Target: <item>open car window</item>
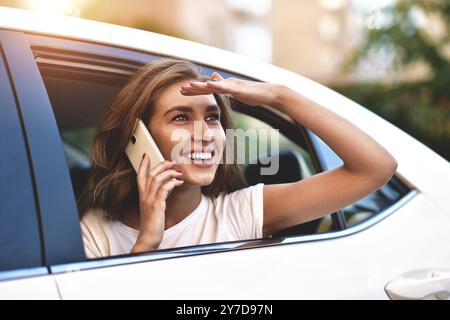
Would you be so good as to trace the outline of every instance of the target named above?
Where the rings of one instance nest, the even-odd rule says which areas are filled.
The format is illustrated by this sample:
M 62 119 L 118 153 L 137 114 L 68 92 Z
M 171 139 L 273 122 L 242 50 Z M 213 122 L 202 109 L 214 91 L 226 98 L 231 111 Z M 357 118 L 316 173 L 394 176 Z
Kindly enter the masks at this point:
M 69 55 L 58 55 L 46 53 L 41 47 L 36 53 L 36 58 L 56 119 L 70 172 L 74 194 L 77 199 L 86 185 L 90 170 L 91 162 L 89 152 L 96 126 L 105 108 L 115 93 L 142 63 L 124 62 L 124 59 L 118 64 L 108 60 L 103 61 L 98 57 L 89 57 L 88 61 L 83 61 L 82 56 L 75 58 Z M 249 114 L 248 110 L 256 108 L 248 108 L 235 101 L 232 105 L 234 111 L 234 120 L 236 127 L 245 130 L 250 128 L 265 130 L 270 134 L 270 130 L 276 128 L 283 128 L 279 132 L 279 151 L 268 150 L 269 143 L 261 148 L 253 149 L 250 143 L 245 144 L 246 163 L 242 168 L 250 185 L 262 182 L 267 184 L 276 183 L 291 182 L 309 177 L 317 172 L 306 142 L 299 126 L 267 111 L 253 114 Z M 273 236 L 300 235 L 328 232 L 333 229 L 330 217 L 325 217 L 313 223 L 300 225 L 281 232 Z M 259 174 L 262 165 L 261 161 L 267 164 L 267 157 L 278 157 L 281 162 L 278 172 L 274 175 L 263 176 Z M 200 66 L 203 72 L 210 73 L 215 70 Z
M 95 128 L 104 109 L 116 91 L 124 84 L 134 71 L 145 63 L 162 57 L 147 56 L 147 61 L 140 56 L 138 60 L 112 59 L 107 57 L 67 52 L 47 52 L 41 48 L 36 51 L 36 59 L 52 105 L 59 130 L 71 176 L 74 194 L 78 198 L 86 184 L 91 164 L 89 153 Z M 245 146 L 246 162 L 242 168 L 250 185 L 262 182 L 267 184 L 289 182 L 303 179 L 329 168 L 324 165 L 325 161 L 316 137 L 289 118 L 278 114 L 264 107 L 258 108 L 249 108 L 232 99 L 235 127 L 245 129 L 252 128 L 279 129 L 279 154 L 273 154 L 272 150 L 254 149 L 249 145 Z M 338 221 L 349 221 L 349 210 L 325 216 L 319 219 L 289 228 L 278 232 L 262 242 L 260 240 L 220 243 L 162 250 L 151 254 L 155 257 L 171 255 L 197 253 L 248 247 L 253 247 L 310 240 L 338 236 L 345 225 Z M 264 165 L 259 162 L 266 157 L 280 156 L 280 170 L 276 176 L 262 176 L 256 173 Z M 209 74 L 213 71 L 219 71 L 222 75 L 240 77 L 239 75 L 199 66 L 203 72 Z M 384 206 L 379 208 L 379 213 L 383 211 Z

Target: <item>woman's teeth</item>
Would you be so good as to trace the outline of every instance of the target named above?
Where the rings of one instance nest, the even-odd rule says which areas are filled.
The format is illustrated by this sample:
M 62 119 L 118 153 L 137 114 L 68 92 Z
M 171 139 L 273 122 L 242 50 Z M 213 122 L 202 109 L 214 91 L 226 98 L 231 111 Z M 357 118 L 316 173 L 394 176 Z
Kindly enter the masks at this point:
M 212 157 L 212 153 L 206 152 L 208 153 L 191 153 L 190 155 L 190 159 L 193 160 L 210 160 Z

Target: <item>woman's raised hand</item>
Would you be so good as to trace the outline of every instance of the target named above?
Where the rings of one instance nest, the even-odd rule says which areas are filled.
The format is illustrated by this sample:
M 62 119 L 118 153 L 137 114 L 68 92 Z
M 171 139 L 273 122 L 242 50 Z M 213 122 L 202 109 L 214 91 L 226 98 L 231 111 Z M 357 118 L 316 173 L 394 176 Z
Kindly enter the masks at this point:
M 265 105 L 274 105 L 278 103 L 279 92 L 281 88 L 281 86 L 268 83 L 244 80 L 231 77 L 225 79 L 215 72 L 211 76 L 211 80 L 204 82 L 192 80 L 181 85 L 180 92 L 184 95 L 188 96 L 218 93 L 223 94 L 230 94 L 236 99 L 250 106 Z
M 176 186 L 180 186 L 184 181 L 180 179 L 182 174 L 172 168 L 176 162 L 166 161 L 162 162 L 150 171 L 150 160 L 148 155 L 144 155 L 137 174 L 137 182 L 139 195 L 140 217 L 140 232 L 136 243 L 132 249 L 131 253 L 149 251 L 157 249 L 162 240 L 165 227 L 165 220 L 166 200 L 169 194 Z

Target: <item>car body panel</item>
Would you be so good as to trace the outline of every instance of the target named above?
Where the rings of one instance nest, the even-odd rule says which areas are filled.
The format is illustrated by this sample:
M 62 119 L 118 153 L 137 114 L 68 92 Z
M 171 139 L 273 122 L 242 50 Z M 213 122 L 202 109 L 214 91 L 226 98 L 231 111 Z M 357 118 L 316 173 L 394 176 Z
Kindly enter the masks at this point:
M 0 300 L 18 300 L 16 299 L 25 300 L 31 299 L 54 300 L 59 300 L 60 296 L 58 290 L 54 277 L 50 275 L 42 276 L 19 279 L 16 280 L 0 281 Z
M 395 276 L 413 269 L 450 266 L 450 253 L 442 255 L 442 245 L 450 241 L 450 219 L 423 194 L 418 194 L 382 222 L 355 234 L 335 239 L 273 246 L 253 249 L 246 249 L 147 262 L 54 275 L 63 299 L 94 299 L 98 298 L 117 299 L 293 299 L 388 299 L 383 287 Z M 427 234 L 432 231 L 437 237 L 421 237 L 420 232 Z

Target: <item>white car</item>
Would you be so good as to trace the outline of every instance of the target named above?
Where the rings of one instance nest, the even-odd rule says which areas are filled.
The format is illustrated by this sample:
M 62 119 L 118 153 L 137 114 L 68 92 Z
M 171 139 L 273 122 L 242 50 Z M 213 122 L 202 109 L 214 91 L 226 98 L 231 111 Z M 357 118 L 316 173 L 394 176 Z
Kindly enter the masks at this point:
M 450 163 L 399 129 L 358 104 L 315 82 L 283 69 L 211 47 L 144 31 L 69 17 L 47 16 L 20 9 L 0 8 L 0 266 L 0 298 L 77 299 L 116 298 L 135 299 L 298 299 L 449 299 L 450 290 Z M 90 163 L 88 152 L 94 128 L 107 101 L 137 68 L 150 61 L 166 57 L 187 59 L 199 65 L 206 74 L 217 71 L 223 75 L 284 84 L 344 117 L 365 131 L 389 151 L 398 161 L 398 170 L 387 184 L 369 196 L 340 211 L 320 219 L 284 230 L 266 239 L 210 244 L 92 260 L 85 259 L 75 198 L 85 185 Z M 266 106 L 254 108 L 232 101 L 237 125 L 243 128 L 279 128 L 281 137 L 280 170 L 276 176 L 259 176 L 257 164 L 246 166 L 245 171 L 250 184 L 295 181 L 338 166 L 343 163 L 322 140 L 286 115 Z

